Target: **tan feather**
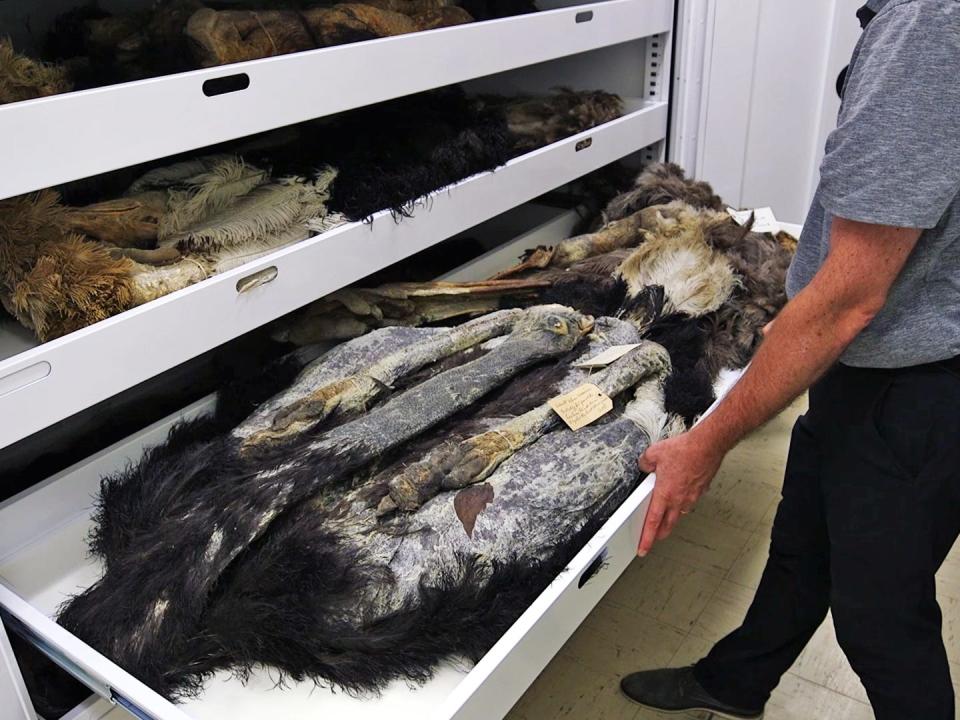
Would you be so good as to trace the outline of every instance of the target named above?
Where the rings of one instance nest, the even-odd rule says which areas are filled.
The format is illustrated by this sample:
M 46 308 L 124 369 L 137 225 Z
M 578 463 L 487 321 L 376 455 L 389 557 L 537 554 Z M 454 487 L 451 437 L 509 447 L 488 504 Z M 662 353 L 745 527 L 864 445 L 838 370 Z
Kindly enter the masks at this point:
M 664 312 L 669 313 L 679 312 L 693 317 L 699 317 L 718 309 L 730 296 L 739 283 L 730 264 L 723 255 L 711 249 L 696 235 L 682 234 L 674 236 L 654 236 L 647 240 L 624 261 L 617 272 L 627 283 L 629 293 L 637 297 L 645 287 L 656 285 L 663 286 L 666 298 Z
M 266 171 L 247 165 L 240 157 L 228 157 L 216 162 L 208 169 L 183 181 L 184 188 L 170 189 L 168 197 L 167 212 L 162 216 L 158 236 L 161 242 L 229 208 L 267 181 L 269 175 Z
M 67 92 L 73 88 L 66 68 L 38 61 L 16 53 L 9 38 L 0 38 L 0 104 L 22 101 Z

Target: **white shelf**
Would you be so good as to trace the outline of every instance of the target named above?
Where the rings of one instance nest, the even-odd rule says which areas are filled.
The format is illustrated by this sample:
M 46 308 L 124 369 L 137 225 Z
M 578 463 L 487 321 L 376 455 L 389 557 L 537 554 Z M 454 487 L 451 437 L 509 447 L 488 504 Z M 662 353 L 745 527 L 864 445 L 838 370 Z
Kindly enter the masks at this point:
M 0 155 L 4 166 L 0 178 L 0 198 L 9 197 L 151 160 L 405 95 L 671 31 L 673 7 L 672 0 L 609 0 L 601 2 L 286 55 L 0 106 Z M 243 73 L 250 78 L 247 90 L 207 98 L 202 89 L 205 81 Z
M 158 720 L 259 720 L 272 716 L 288 720 L 379 720 L 385 716 L 397 720 L 495 720 L 504 716 L 633 560 L 655 477 L 646 479 L 475 667 L 448 664 L 439 669 L 434 680 L 417 689 L 400 682 L 392 685 L 378 698 L 357 698 L 316 688 L 311 682 L 291 683 L 279 690 L 269 670 L 257 670 L 246 684 L 224 672 L 206 682 L 201 696 L 173 706 L 51 620 L 58 606 L 70 596 L 92 584 L 103 571 L 86 551 L 85 539 L 90 529 L 90 500 L 97 491 L 100 476 L 139 458 L 145 448 L 164 439 L 169 428 L 182 418 L 195 416 L 213 406 L 210 397 L 136 434 L 0 506 L 0 606 L 11 620 L 85 679 L 90 687 L 107 698 L 120 696 Z M 717 395 L 723 397 L 743 373 L 725 370 L 717 384 Z M 583 587 L 578 587 L 581 576 L 599 556 L 605 559 L 601 570 Z M 123 711 L 109 714 L 112 720 L 128 717 Z
M 667 121 L 667 103 L 628 101 L 628 115 L 515 159 L 496 171 L 479 174 L 432 195 L 412 217 L 396 224 L 388 212 L 377 214 L 372 224 L 348 224 L 53 341 L 23 351 L 24 333 L 0 334 L 0 449 L 18 440 L 359 279 L 665 137 Z M 237 280 L 273 266 L 279 272 L 273 282 L 241 295 L 236 291 Z

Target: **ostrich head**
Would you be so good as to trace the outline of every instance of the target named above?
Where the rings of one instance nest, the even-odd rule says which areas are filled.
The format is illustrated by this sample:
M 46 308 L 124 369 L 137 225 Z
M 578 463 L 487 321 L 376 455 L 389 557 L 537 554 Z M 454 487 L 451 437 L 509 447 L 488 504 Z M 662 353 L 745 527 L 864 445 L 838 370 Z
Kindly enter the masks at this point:
M 530 308 L 516 326 L 514 334 L 533 338 L 547 346 L 565 350 L 572 349 L 594 326 L 594 318 L 562 305 L 543 305 Z

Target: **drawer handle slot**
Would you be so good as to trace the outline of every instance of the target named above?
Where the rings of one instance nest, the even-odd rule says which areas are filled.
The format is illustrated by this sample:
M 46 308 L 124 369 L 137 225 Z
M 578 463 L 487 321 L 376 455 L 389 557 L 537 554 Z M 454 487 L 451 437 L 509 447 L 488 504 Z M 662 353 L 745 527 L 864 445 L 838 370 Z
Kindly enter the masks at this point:
M 606 567 L 608 551 L 605 547 L 594 559 L 581 575 L 578 584 L 578 589 L 581 589 L 588 583 Z
M 212 97 L 246 90 L 250 85 L 250 78 L 248 74 L 244 73 L 215 78 L 205 81 L 202 86 L 203 93 L 208 97 Z
M 575 21 L 577 24 L 589 22 L 593 19 L 594 15 L 593 11 L 585 11 L 575 14 Z
M 22 389 L 39 381 L 50 375 L 52 369 L 50 363 L 46 361 L 41 361 L 5 376 L 0 377 L 0 397 L 4 396 Z
M 278 269 L 275 265 L 267 268 L 245 277 L 237 281 L 236 288 L 237 292 L 241 294 L 247 293 L 255 289 L 271 282 L 277 278 L 278 274 Z
M 592 138 L 586 138 L 576 143 L 575 147 L 575 151 L 579 152 L 588 148 L 592 147 Z

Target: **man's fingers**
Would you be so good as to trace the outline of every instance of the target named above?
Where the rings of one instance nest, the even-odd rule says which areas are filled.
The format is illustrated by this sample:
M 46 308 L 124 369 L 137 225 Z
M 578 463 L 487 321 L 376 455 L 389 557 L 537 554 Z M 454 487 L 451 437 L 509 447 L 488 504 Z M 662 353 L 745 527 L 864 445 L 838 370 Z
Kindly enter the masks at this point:
M 681 513 L 679 509 L 670 509 L 666 514 L 663 520 L 661 521 L 657 535 L 657 540 L 664 540 L 669 536 L 680 519 Z
M 638 549 L 638 556 L 645 557 L 649 552 L 657 538 L 662 520 L 663 521 L 666 510 L 664 502 L 655 491 L 651 503 L 645 518 L 644 525 Z
M 649 473 L 655 472 L 656 468 L 656 464 L 649 455 L 649 449 L 639 456 L 638 461 L 639 466 L 642 472 Z

